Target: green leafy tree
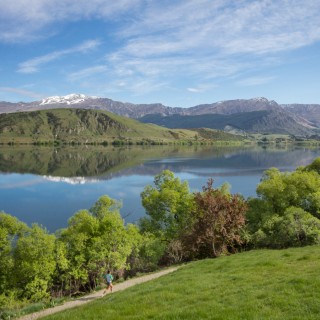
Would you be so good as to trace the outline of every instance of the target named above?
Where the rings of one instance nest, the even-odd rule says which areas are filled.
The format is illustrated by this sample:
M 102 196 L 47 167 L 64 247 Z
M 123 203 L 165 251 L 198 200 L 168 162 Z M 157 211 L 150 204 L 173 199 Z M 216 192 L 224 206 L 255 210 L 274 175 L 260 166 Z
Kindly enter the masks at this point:
M 54 292 L 55 296 L 61 297 L 68 291 L 70 294 L 70 283 L 71 277 L 68 271 L 70 268 L 70 262 L 68 259 L 68 251 L 66 243 L 59 240 L 59 232 L 57 232 L 57 238 L 55 242 L 55 250 L 54 254 L 55 256 L 56 266 L 55 271 L 53 275 L 52 288 L 53 293 Z
M 247 202 L 248 205 L 248 209 L 245 214 L 246 218 L 246 228 L 251 235 L 261 228 L 268 219 L 274 215 L 274 213 L 272 205 L 266 200 L 259 198 L 249 198 Z
M 167 241 L 177 238 L 187 230 L 190 224 L 191 213 L 193 206 L 193 196 L 189 191 L 189 187 L 187 181 L 181 182 L 170 170 L 165 170 L 154 177 L 154 186 L 148 185 L 141 194 L 142 204 L 146 211 L 148 218 L 142 219 L 141 224 L 142 230 L 146 230 L 151 231 Z
M 287 208 L 282 216 L 274 215 L 265 221 L 264 225 L 253 235 L 253 240 L 256 245 L 261 247 L 278 248 L 283 248 L 316 244 L 320 244 L 320 221 L 309 213 L 300 208 L 292 207 Z
M 320 217 L 320 202 L 319 198 L 320 182 L 320 175 L 315 171 L 306 171 L 299 168 L 295 171 L 291 173 L 286 172 L 282 173 L 277 168 L 271 168 L 265 172 L 261 182 L 257 188 L 257 193 L 260 198 L 268 202 L 272 207 L 273 212 L 277 214 L 282 215 L 286 209 L 291 206 L 299 207 L 317 217 Z
M 302 170 L 309 171 L 316 171 L 319 175 L 320 173 L 320 157 L 319 157 L 315 159 L 312 163 L 308 165 L 303 168 L 302 169 Z
M 69 267 L 65 271 L 65 278 L 70 280 L 67 288 L 72 292 L 79 290 L 86 290 L 95 288 L 102 274 L 106 268 L 116 270 L 127 268 L 127 259 L 131 252 L 133 247 L 132 238 L 125 225 L 119 211 L 122 203 L 103 195 L 94 205 L 90 210 L 81 210 L 69 219 L 68 228 L 62 231 L 58 240 L 63 242 L 67 249 L 67 259 L 69 262 Z
M 49 296 L 49 289 L 51 285 L 52 277 L 54 273 L 56 264 L 54 252 L 55 248 L 55 236 L 49 234 L 45 229 L 34 223 L 28 233 L 22 236 L 17 240 L 14 252 L 14 272 L 16 285 L 21 291 L 21 295 L 33 301 L 38 301 Z
M 158 267 L 158 263 L 160 259 L 163 255 L 166 249 L 167 245 L 161 238 L 150 232 L 141 233 L 135 225 L 134 238 L 134 242 L 135 244 L 131 254 L 129 257 L 129 261 L 130 267 L 127 272 L 127 275 L 132 276 L 140 272 L 148 272 L 156 270 Z
M 318 243 L 318 236 L 320 212 L 320 181 L 319 168 L 320 158 L 314 160 L 311 164 L 305 167 L 298 167 L 294 172 L 280 172 L 277 168 L 272 168 L 266 171 L 257 189 L 258 199 L 249 199 L 249 209 L 247 213 L 247 219 L 248 223 L 247 228 L 252 236 L 252 242 L 255 246 L 280 248 L 291 246 L 300 246 L 310 244 Z
M 15 275 L 14 272 L 14 261 L 13 254 L 15 247 L 16 242 L 24 233 L 28 231 L 27 225 L 21 222 L 16 218 L 10 215 L 0 211 L 0 294 L 9 293 L 7 292 L 15 289 L 14 282 Z

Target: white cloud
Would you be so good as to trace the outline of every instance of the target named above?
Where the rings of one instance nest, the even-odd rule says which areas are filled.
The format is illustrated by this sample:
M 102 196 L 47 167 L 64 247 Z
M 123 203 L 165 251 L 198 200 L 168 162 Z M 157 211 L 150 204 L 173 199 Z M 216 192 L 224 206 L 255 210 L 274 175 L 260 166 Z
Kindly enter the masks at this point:
M 0 0 L 0 41 L 22 41 L 54 33 L 60 22 L 64 22 L 100 20 L 117 23 L 107 30 L 118 47 L 108 47 L 108 54 L 100 65 L 92 67 L 85 66 L 68 75 L 68 80 L 75 81 L 94 76 L 101 77 L 108 70 L 108 77 L 100 84 L 111 90 L 127 90 L 138 93 L 174 87 L 178 81 L 191 80 L 182 87 L 191 92 L 203 92 L 211 89 L 193 84 L 202 83 L 219 83 L 219 79 L 236 80 L 253 71 L 261 70 L 267 66 L 284 63 L 281 54 L 320 41 L 320 4 L 319 0 L 237 0 L 162 0 L 90 0 L 18 0 L 12 1 Z M 73 48 L 57 51 L 22 62 L 19 66 L 19 72 L 26 73 L 37 72 L 41 66 L 76 52 L 84 53 L 99 45 L 92 41 Z M 272 80 L 272 77 L 250 77 L 235 83 L 241 86 L 250 86 L 262 84 Z
M 216 84 L 203 84 L 199 85 L 195 87 L 191 87 L 187 88 L 187 92 L 188 91 L 192 93 L 201 93 L 214 89 L 218 87 Z
M 276 0 L 242 1 L 223 0 L 225 1 L 197 0 L 192 1 L 174 1 L 166 5 L 158 5 L 151 1 L 151 5 L 141 14 L 141 18 L 132 25 L 125 27 L 122 32 L 123 37 L 130 37 L 130 41 L 125 48 L 127 52 L 136 55 L 166 54 L 172 52 L 176 53 L 197 50 L 213 54 L 220 51 L 226 54 L 245 53 L 259 53 L 275 52 L 297 48 L 320 40 L 320 21 L 317 16 L 320 9 L 320 2 L 316 0 L 305 0 L 302 5 L 301 0 L 281 1 Z
M 77 53 L 85 53 L 95 48 L 100 45 L 100 41 L 96 40 L 88 40 L 77 46 L 70 48 L 62 50 L 52 52 L 42 56 L 36 57 L 32 59 L 23 62 L 19 64 L 18 68 L 18 72 L 23 73 L 34 73 L 38 71 L 40 66 L 41 66 L 55 60 L 59 59 L 59 58 L 70 54 Z
M 66 21 L 70 22 L 93 19 L 112 19 L 129 10 L 133 12 L 138 9 L 142 0 L 119 0 L 115 1 L 111 0 L 55 0 L 16 0 L 12 1 L 4 0 L 0 0 L 0 41 L 11 42 L 23 42 L 32 40 L 48 35 L 43 33 L 49 32 L 46 28 L 50 27 L 54 28 L 59 27 L 59 22 Z
M 243 0 L 239 1 L 227 0 L 177 0 L 173 1 L 141 0 L 62 0 L 0 0 L 0 38 L 4 41 L 22 41 L 36 37 L 43 36 L 42 32 L 48 27 L 59 26 L 59 22 L 99 19 L 118 21 L 125 17 L 122 24 L 124 26 L 118 35 L 131 40 L 127 46 L 127 50 L 132 50 L 133 55 L 136 51 L 136 46 L 143 48 L 155 48 L 162 53 L 193 49 L 197 48 L 202 50 L 218 49 L 228 53 L 247 52 L 261 53 L 281 51 L 304 46 L 320 39 L 320 22 L 318 15 L 320 8 L 320 2 L 316 0 L 289 0 Z
M 237 81 L 237 84 L 241 86 L 255 86 L 265 84 L 270 82 L 274 80 L 276 78 L 272 76 L 268 77 L 252 77 L 240 80 L 241 81 Z
M 93 76 L 97 75 L 98 74 L 107 72 L 108 69 L 107 66 L 103 65 L 100 65 L 96 66 L 87 68 L 71 73 L 68 75 L 68 79 L 71 81 L 75 81 Z
M 176 78 L 195 78 L 201 81 L 238 77 L 249 71 L 260 70 L 264 67 L 284 63 L 281 58 L 281 53 L 305 46 L 320 40 L 320 20 L 317 15 L 320 10 L 320 2 L 313 0 L 305 0 L 302 5 L 300 0 L 283 1 L 273 0 L 245 1 L 219 0 L 215 1 L 207 0 L 196 0 L 184 1 L 161 2 L 151 1 L 147 5 L 130 25 L 125 24 L 118 34 L 122 39 L 123 45 L 106 58 L 110 71 L 118 80 L 143 76 L 154 82 L 158 78 L 160 82 L 164 77 L 174 85 Z M 272 81 L 268 77 L 243 80 L 242 85 L 256 85 Z M 189 87 L 189 91 L 196 92 L 203 92 L 205 88 Z
M 44 95 L 28 90 L 21 88 L 4 87 L 0 87 L 0 91 L 5 92 L 9 92 L 17 94 L 25 97 L 26 96 L 30 98 L 36 99 L 40 99 L 44 98 Z
M 202 90 L 198 88 L 187 88 L 187 91 L 194 93 L 198 93 L 203 91 Z

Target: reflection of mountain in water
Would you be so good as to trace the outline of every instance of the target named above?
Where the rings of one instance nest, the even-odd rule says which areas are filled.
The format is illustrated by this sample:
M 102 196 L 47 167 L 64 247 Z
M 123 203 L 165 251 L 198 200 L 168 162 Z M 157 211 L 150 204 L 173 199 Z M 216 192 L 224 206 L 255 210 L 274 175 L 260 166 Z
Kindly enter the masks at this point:
M 98 179 L 81 177 L 70 177 L 72 178 L 64 177 L 59 177 L 47 176 L 43 176 L 43 178 L 49 181 L 54 182 L 63 182 L 68 183 L 73 185 L 80 184 L 84 184 L 89 182 L 93 183 L 98 181 Z
M 204 176 L 208 177 L 215 176 L 225 177 L 230 176 L 242 176 L 255 175 L 264 171 L 271 167 L 276 167 L 283 171 L 291 171 L 299 166 L 303 166 L 312 162 L 315 158 L 320 156 L 320 149 L 294 148 L 270 148 L 266 149 L 262 148 L 249 148 L 251 149 L 226 150 L 222 153 L 216 153 L 211 151 L 211 153 L 204 153 L 196 157 L 188 159 L 163 159 L 152 162 L 148 162 L 145 167 L 155 168 L 161 166 L 172 171 L 188 173 L 199 176 Z
M 0 149 L 0 172 L 7 173 L 30 173 L 44 176 L 47 180 L 75 184 L 83 184 L 87 182 L 95 182 L 110 179 L 118 176 L 145 175 L 155 175 L 164 169 L 168 169 L 174 172 L 186 172 L 200 176 L 220 176 L 237 175 L 237 169 L 240 174 L 254 174 L 271 167 L 277 167 L 282 170 L 291 170 L 301 165 L 306 165 L 319 155 L 319 150 L 315 150 L 300 148 L 264 149 L 260 147 L 248 148 L 195 146 L 189 147 L 166 146 L 148 147 L 136 147 L 116 148 L 97 146 L 88 147 L 66 147 L 62 148 L 38 147 L 5 147 Z
M 84 179 L 87 177 L 97 177 L 120 170 L 125 166 L 137 165 L 139 162 L 143 162 L 143 156 L 145 152 L 144 148 L 125 149 L 117 148 L 93 147 L 67 147 L 58 149 L 46 147 L 31 148 L 25 147 L 0 148 L 0 172 L 30 173 L 45 176 L 52 181 L 54 177 L 66 177 L 64 178 L 78 177 Z

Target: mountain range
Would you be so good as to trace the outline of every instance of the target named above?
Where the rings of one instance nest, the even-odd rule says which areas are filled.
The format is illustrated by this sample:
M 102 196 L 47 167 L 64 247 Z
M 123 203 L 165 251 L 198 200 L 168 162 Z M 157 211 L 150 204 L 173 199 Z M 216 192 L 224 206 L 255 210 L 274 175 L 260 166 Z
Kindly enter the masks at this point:
M 217 102 L 209 104 L 203 104 L 188 108 L 170 107 L 160 103 L 148 104 L 136 104 L 80 94 L 71 94 L 64 96 L 53 96 L 39 101 L 14 103 L 6 102 L 0 102 L 0 113 L 5 113 L 22 112 L 62 108 L 69 108 L 102 110 L 107 111 L 123 116 L 136 119 L 142 122 L 152 123 L 171 128 L 199 128 L 203 127 L 224 130 L 235 133 L 243 132 L 250 133 L 270 133 L 287 134 L 299 136 L 310 136 L 319 132 L 320 128 L 320 104 L 285 104 L 281 105 L 274 101 L 262 97 L 258 98 L 229 100 Z

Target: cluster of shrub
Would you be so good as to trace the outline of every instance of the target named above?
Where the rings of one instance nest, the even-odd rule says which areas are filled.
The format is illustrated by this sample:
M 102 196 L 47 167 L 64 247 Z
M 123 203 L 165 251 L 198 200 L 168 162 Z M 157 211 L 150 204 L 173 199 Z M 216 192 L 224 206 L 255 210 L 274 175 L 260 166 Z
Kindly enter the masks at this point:
M 120 277 L 132 276 L 136 273 L 154 270 L 160 265 L 171 264 L 198 259 L 215 257 L 253 248 L 282 248 L 315 244 L 320 243 L 320 157 L 308 166 L 298 168 L 293 172 L 281 172 L 274 167 L 265 172 L 257 189 L 258 197 L 246 199 L 237 194 L 231 194 L 226 184 L 218 188 L 213 188 L 213 180 L 209 179 L 201 192 L 190 192 L 188 182 L 179 180 L 171 171 L 165 170 L 154 178 L 154 185 L 146 186 L 141 195 L 142 202 L 147 214 L 136 224 L 125 224 L 120 214 L 121 203 L 104 195 L 88 210 L 82 210 L 74 214 L 68 222 L 68 227 L 51 234 L 44 228 L 36 224 L 29 227 L 11 215 L 0 212 L 0 305 L 4 306 L 16 301 L 40 301 L 60 296 L 69 296 L 93 290 L 99 285 L 103 272 L 107 269 L 111 269 Z

